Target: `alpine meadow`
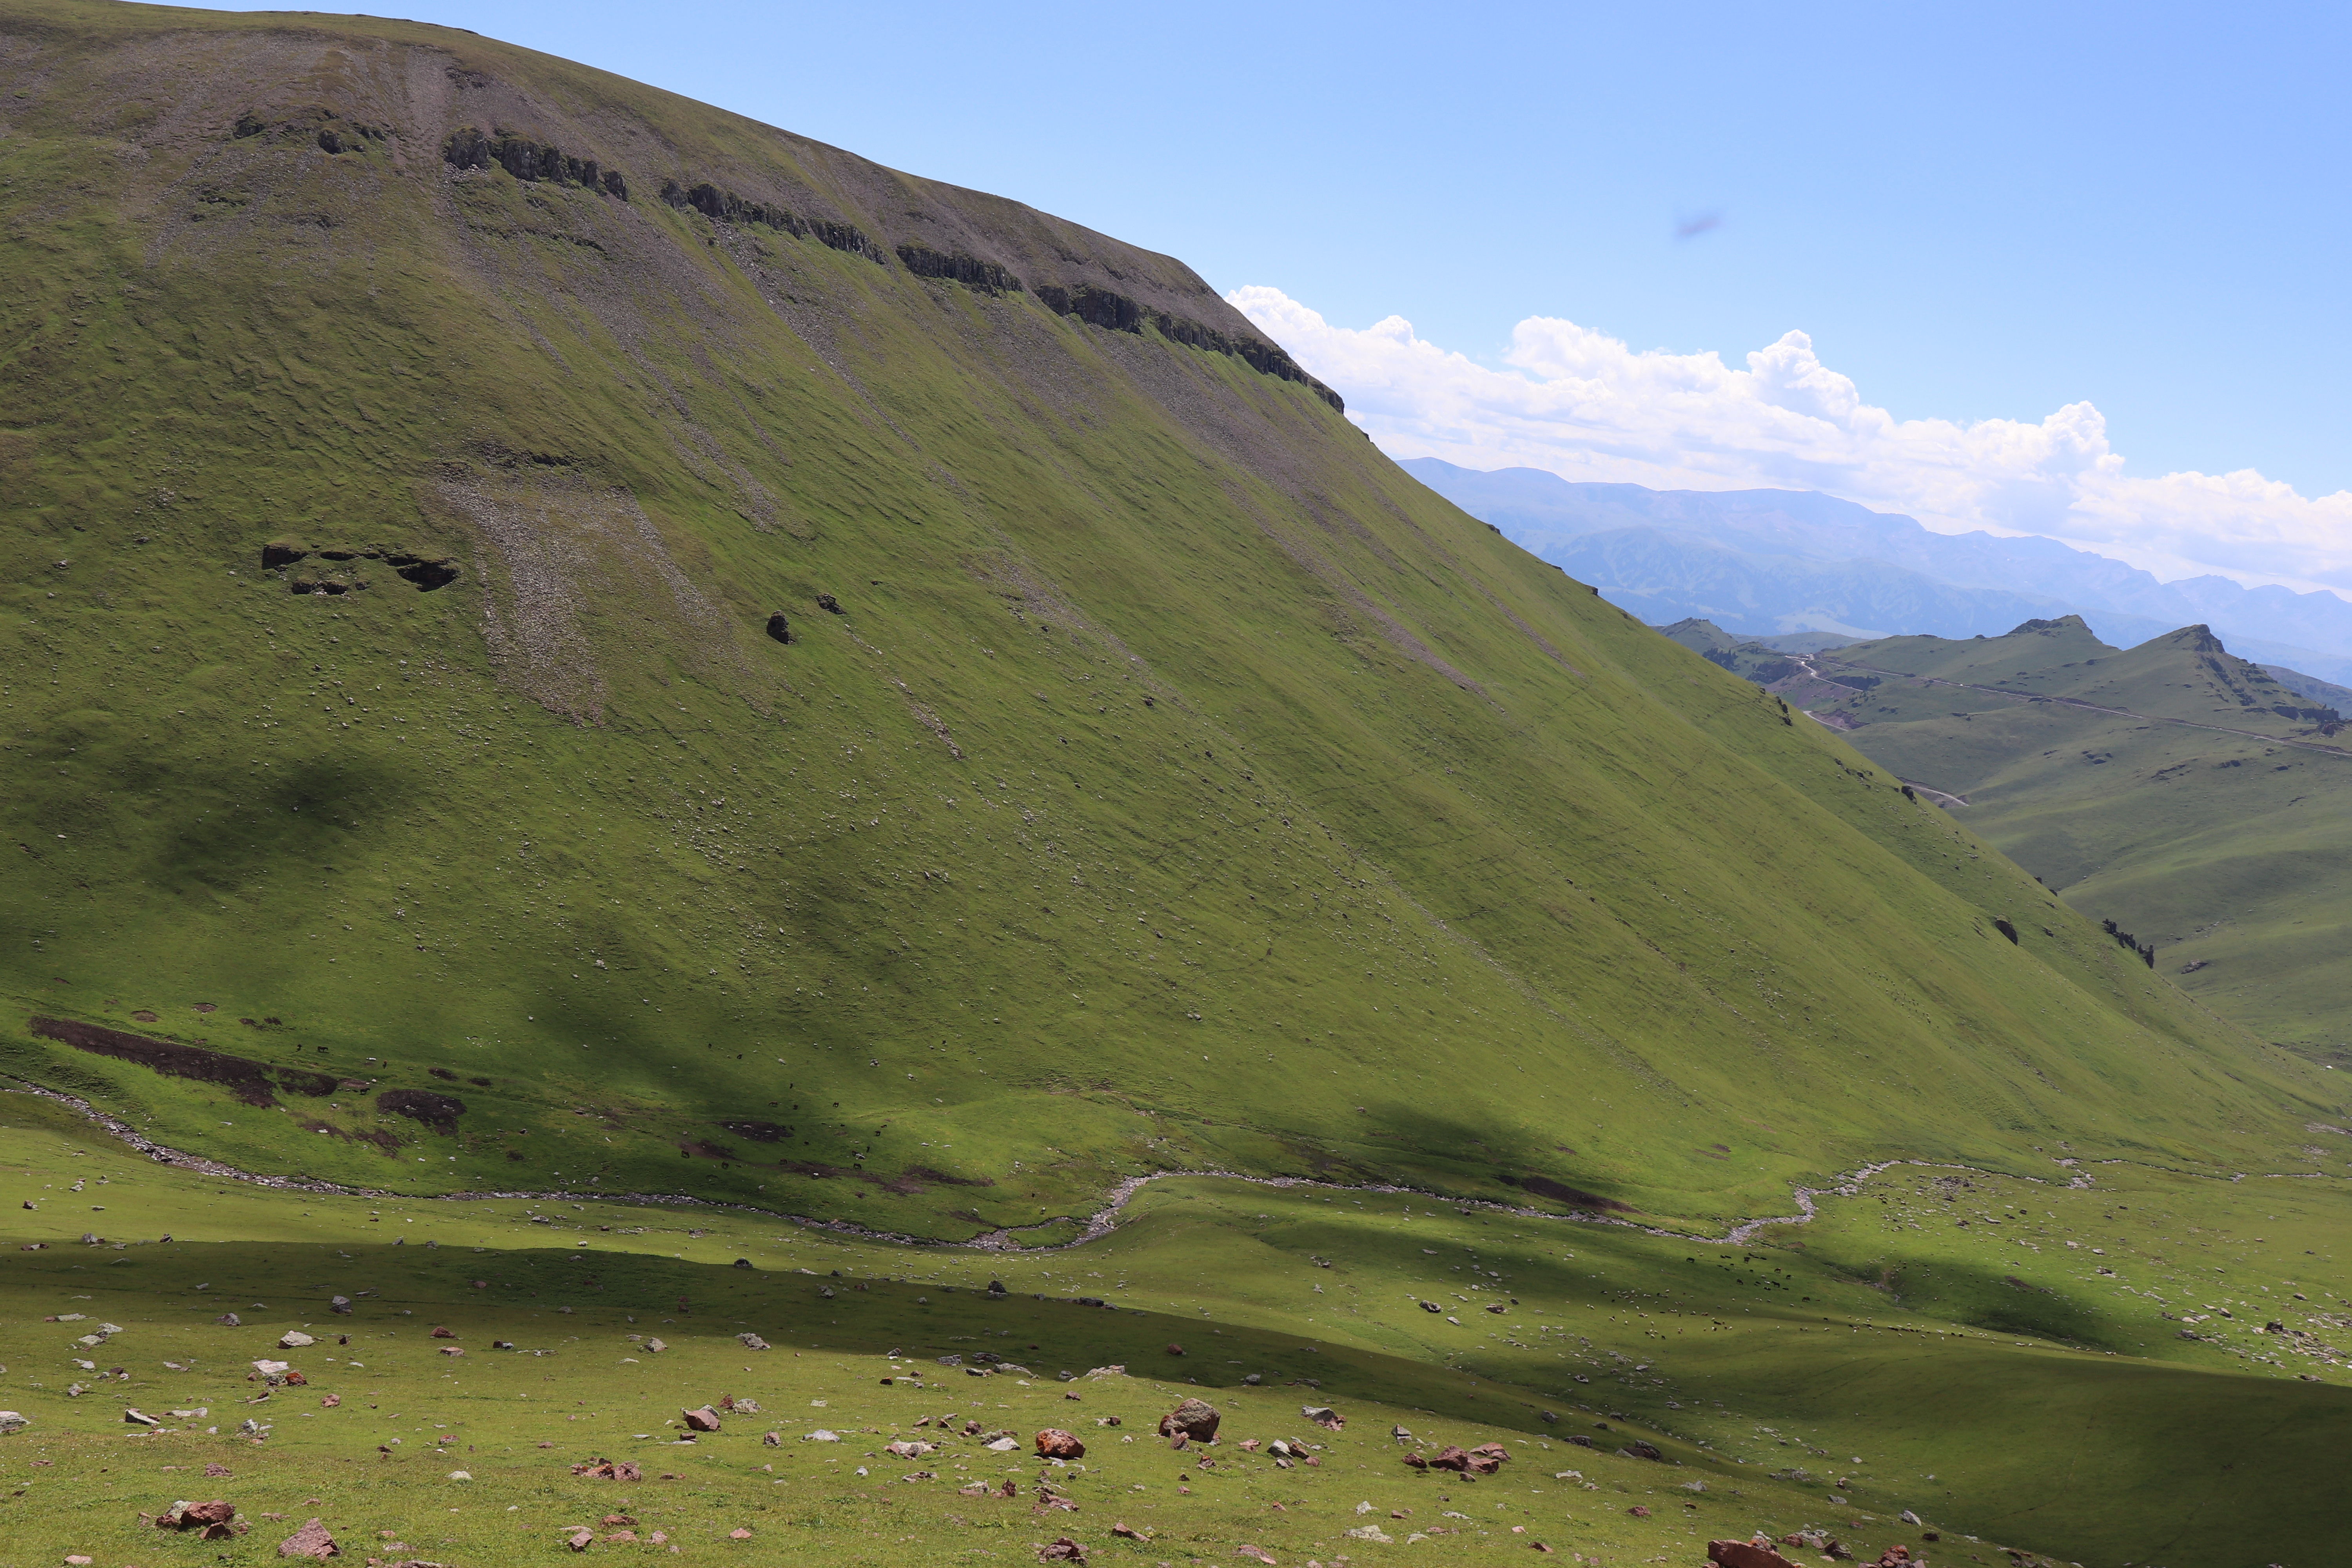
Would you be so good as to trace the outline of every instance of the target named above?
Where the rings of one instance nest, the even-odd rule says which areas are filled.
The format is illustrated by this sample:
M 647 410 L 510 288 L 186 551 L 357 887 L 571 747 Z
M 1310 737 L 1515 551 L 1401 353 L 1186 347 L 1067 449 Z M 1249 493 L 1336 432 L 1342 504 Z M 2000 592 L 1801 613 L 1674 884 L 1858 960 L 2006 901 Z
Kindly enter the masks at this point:
M 2352 1110 L 2334 1064 L 2220 1016 L 1842 734 L 1635 620 L 1435 494 L 1378 451 L 1325 388 L 1179 260 L 647 87 L 457 30 L 371 17 L 0 0 L 0 800 L 11 870 L 1 897 L 0 1568 L 263 1563 L 285 1552 L 461 1568 L 619 1554 L 782 1563 L 1706 1562 L 2290 1565 L 2321 1563 L 2340 1538 L 2352 1257 L 2340 1255 Z

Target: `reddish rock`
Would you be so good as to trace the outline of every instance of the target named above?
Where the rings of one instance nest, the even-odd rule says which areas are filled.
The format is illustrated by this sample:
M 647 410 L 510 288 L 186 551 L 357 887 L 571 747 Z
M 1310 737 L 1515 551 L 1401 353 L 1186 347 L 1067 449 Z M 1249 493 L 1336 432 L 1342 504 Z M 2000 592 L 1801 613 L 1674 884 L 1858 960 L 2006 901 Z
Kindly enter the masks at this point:
M 583 1528 L 575 1531 L 566 1538 L 566 1544 L 576 1552 L 584 1552 L 595 1540 L 592 1531 Z
M 1139 1541 L 1145 1539 L 1141 1532 L 1121 1522 L 1115 1522 L 1110 1528 L 1110 1532 L 1114 1537 Z
M 1471 1468 L 1470 1455 L 1459 1447 L 1449 1445 L 1426 1461 L 1427 1467 L 1465 1474 Z
M 1188 1398 L 1161 1419 L 1159 1427 L 1160 1435 L 1172 1436 L 1181 1432 L 1193 1440 L 1209 1441 L 1214 1440 L 1222 1417 L 1214 1407 L 1197 1398 Z
M 682 1417 L 688 1429 L 698 1432 L 715 1433 L 721 1431 L 720 1418 L 709 1405 L 697 1409 L 682 1411 Z
M 1071 1562 L 1083 1563 L 1086 1560 L 1086 1549 L 1070 1538 L 1062 1537 L 1038 1549 L 1039 1562 Z
M 340 1555 L 341 1552 L 320 1519 L 314 1517 L 278 1546 L 278 1554 L 281 1557 L 322 1560 Z
M 1639 1518 L 1651 1518 L 1651 1510 L 1644 1506 L 1636 1505 L 1626 1510 L 1630 1515 Z
M 730 1531 L 730 1539 L 740 1541 L 749 1540 L 752 1538 L 752 1533 L 748 1528 L 737 1527 Z
M 1166 1346 L 1166 1353 L 1172 1356 L 1183 1356 L 1186 1352 L 1181 1344 L 1171 1342 Z
M 1797 1568 L 1796 1564 L 1761 1540 L 1747 1542 L 1727 1541 L 1710 1541 L 1707 1549 L 1708 1561 L 1724 1568 Z
M 1084 1443 L 1074 1434 L 1062 1429 L 1047 1428 L 1038 1432 L 1034 1438 L 1035 1450 L 1040 1458 L 1075 1459 L 1083 1458 L 1086 1451 Z
M 231 1538 L 239 1531 L 232 1524 L 236 1512 L 235 1506 L 227 1501 L 216 1500 L 204 1502 L 178 1501 L 153 1521 L 157 1528 L 199 1531 L 203 1540 L 223 1540 Z
M 610 1532 L 604 1539 L 607 1544 L 635 1544 L 639 1539 L 634 1531 L 624 1529 Z
M 624 1481 L 635 1481 L 641 1479 L 642 1474 L 640 1468 L 636 1463 L 629 1461 L 614 1462 L 612 1468 L 614 1479 Z
M 1480 1475 L 1495 1474 L 1509 1458 L 1507 1451 L 1499 1443 L 1488 1443 L 1469 1450 L 1465 1457 L 1469 1471 Z
M 432 1329 L 428 1337 L 438 1339 L 454 1339 L 457 1337 L 453 1330 L 441 1326 L 437 1326 Z
M 208 1479 L 228 1478 L 233 1474 L 228 1468 L 215 1462 L 208 1462 L 205 1468 L 204 1474 Z
M 1402 1462 L 1409 1467 L 1424 1472 L 1431 1468 L 1431 1461 L 1418 1451 L 1408 1453 L 1402 1457 Z

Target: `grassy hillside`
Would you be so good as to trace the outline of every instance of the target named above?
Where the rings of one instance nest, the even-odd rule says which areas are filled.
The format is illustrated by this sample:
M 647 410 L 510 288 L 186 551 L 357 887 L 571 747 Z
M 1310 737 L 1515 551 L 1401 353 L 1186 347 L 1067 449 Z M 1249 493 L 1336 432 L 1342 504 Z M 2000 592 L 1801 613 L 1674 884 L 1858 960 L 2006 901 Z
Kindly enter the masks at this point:
M 1848 647 L 1817 658 L 1776 686 L 1845 731 L 1857 748 L 1903 778 L 1966 798 L 1955 818 L 2037 875 L 2082 913 L 2113 922 L 2155 952 L 2156 968 L 2222 1014 L 2319 1058 L 2352 1065 L 2352 973 L 2343 958 L 2342 890 L 2352 884 L 2352 765 L 2335 710 L 2283 686 L 2267 669 L 2233 657 L 2202 627 L 2186 628 L 2126 651 L 2104 646 L 2075 618 L 2025 626 L 2008 637 L 1959 642 L 1916 637 Z M 1748 674 L 1769 676 L 1767 655 L 1750 654 Z
M 1834 741 L 1638 626 L 1403 477 L 1179 262 L 567 63 L 412 24 L 31 3 L 7 8 L 6 243 L 6 814 L 19 853 L 5 909 L 9 1068 L 92 1098 L 163 1142 L 253 1167 L 419 1192 L 517 1185 L 695 1192 L 920 1235 L 1062 1234 L 1118 1177 L 1169 1166 L 1335 1173 L 1714 1222 L 1888 1147 L 2031 1163 L 2052 1141 L 2225 1167 L 2280 1146 L 2335 1096 L 2205 1015 Z

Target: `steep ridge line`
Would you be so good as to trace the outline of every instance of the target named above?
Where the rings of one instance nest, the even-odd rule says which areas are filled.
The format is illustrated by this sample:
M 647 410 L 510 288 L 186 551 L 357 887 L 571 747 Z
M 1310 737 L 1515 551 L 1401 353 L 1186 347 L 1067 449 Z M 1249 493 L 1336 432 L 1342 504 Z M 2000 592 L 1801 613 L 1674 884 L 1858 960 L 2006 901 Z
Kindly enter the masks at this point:
M 1933 1161 L 1896 1157 L 1862 1166 L 1828 1185 L 1791 1189 L 1798 1214 L 1743 1219 L 1717 1238 L 1601 1215 L 1556 1213 L 1483 1200 L 1457 1198 L 1426 1189 L 1390 1184 L 1350 1185 L 1302 1177 L 1258 1176 L 1216 1169 L 1163 1171 L 1129 1178 L 1113 1186 L 1075 1239 L 1048 1246 L 1022 1247 L 1015 1237 L 1070 1221 L 1072 1216 L 1057 1216 L 1039 1226 L 994 1230 L 959 1243 L 879 1230 L 842 1220 L 818 1218 L 677 1194 L 569 1190 L 477 1192 L 432 1195 L 250 1173 L 162 1145 L 78 1097 L 20 1078 L 9 1079 L 18 1090 L 69 1108 L 110 1135 L 160 1163 L 277 1190 L 424 1203 L 457 1203 L 504 1200 L 644 1204 L 740 1213 L 913 1249 L 1053 1254 L 1090 1244 L 1112 1235 L 1125 1208 L 1149 1184 L 1177 1178 L 1224 1180 L 1276 1188 L 1415 1195 L 1468 1213 L 1507 1215 L 1518 1218 L 1611 1226 L 1698 1246 L 1743 1247 L 1766 1226 L 1811 1224 L 1822 1196 L 1857 1196 L 1867 1179 L 1898 1165 L 1947 1170 L 2051 1184 L 2045 1178 Z M 2089 1172 L 2076 1172 L 2063 1185 L 2078 1189 L 2095 1184 Z
M 1816 679 L 1834 683 L 1832 678 L 1821 676 L 1811 661 L 1818 658 L 1833 665 L 1882 677 L 1916 682 L 1924 686 L 1974 690 L 2021 702 L 2046 702 L 2110 716 L 2127 717 L 2145 722 L 2167 724 L 2240 736 L 2269 743 L 2291 746 L 2345 760 L 2352 760 L 2352 750 L 2226 727 L 2096 705 L 2077 699 L 2026 693 L 1831 658 L 1825 654 L 1789 656 Z

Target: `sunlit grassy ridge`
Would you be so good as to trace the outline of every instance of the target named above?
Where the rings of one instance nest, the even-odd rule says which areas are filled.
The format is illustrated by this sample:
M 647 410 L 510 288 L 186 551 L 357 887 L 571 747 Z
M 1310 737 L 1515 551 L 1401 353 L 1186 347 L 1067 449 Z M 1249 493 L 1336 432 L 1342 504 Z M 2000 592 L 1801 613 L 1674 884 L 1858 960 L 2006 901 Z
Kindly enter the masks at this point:
M 1847 724 L 1853 745 L 1898 774 L 1968 798 L 1957 819 L 2055 889 L 2075 910 L 2115 923 L 2157 952 L 2158 970 L 2221 1013 L 2320 1059 L 2352 1067 L 2342 908 L 2352 861 L 2352 765 L 2327 712 L 2277 684 L 2262 668 L 2233 657 L 2201 627 L 2185 628 L 2125 651 L 2107 647 L 2073 616 L 1990 639 L 1900 638 L 1840 648 L 1816 663 L 1825 671 L 1848 668 L 1869 689 L 1829 699 L 1820 688 L 1800 700 Z M 1965 684 L 1920 684 L 1902 675 Z

